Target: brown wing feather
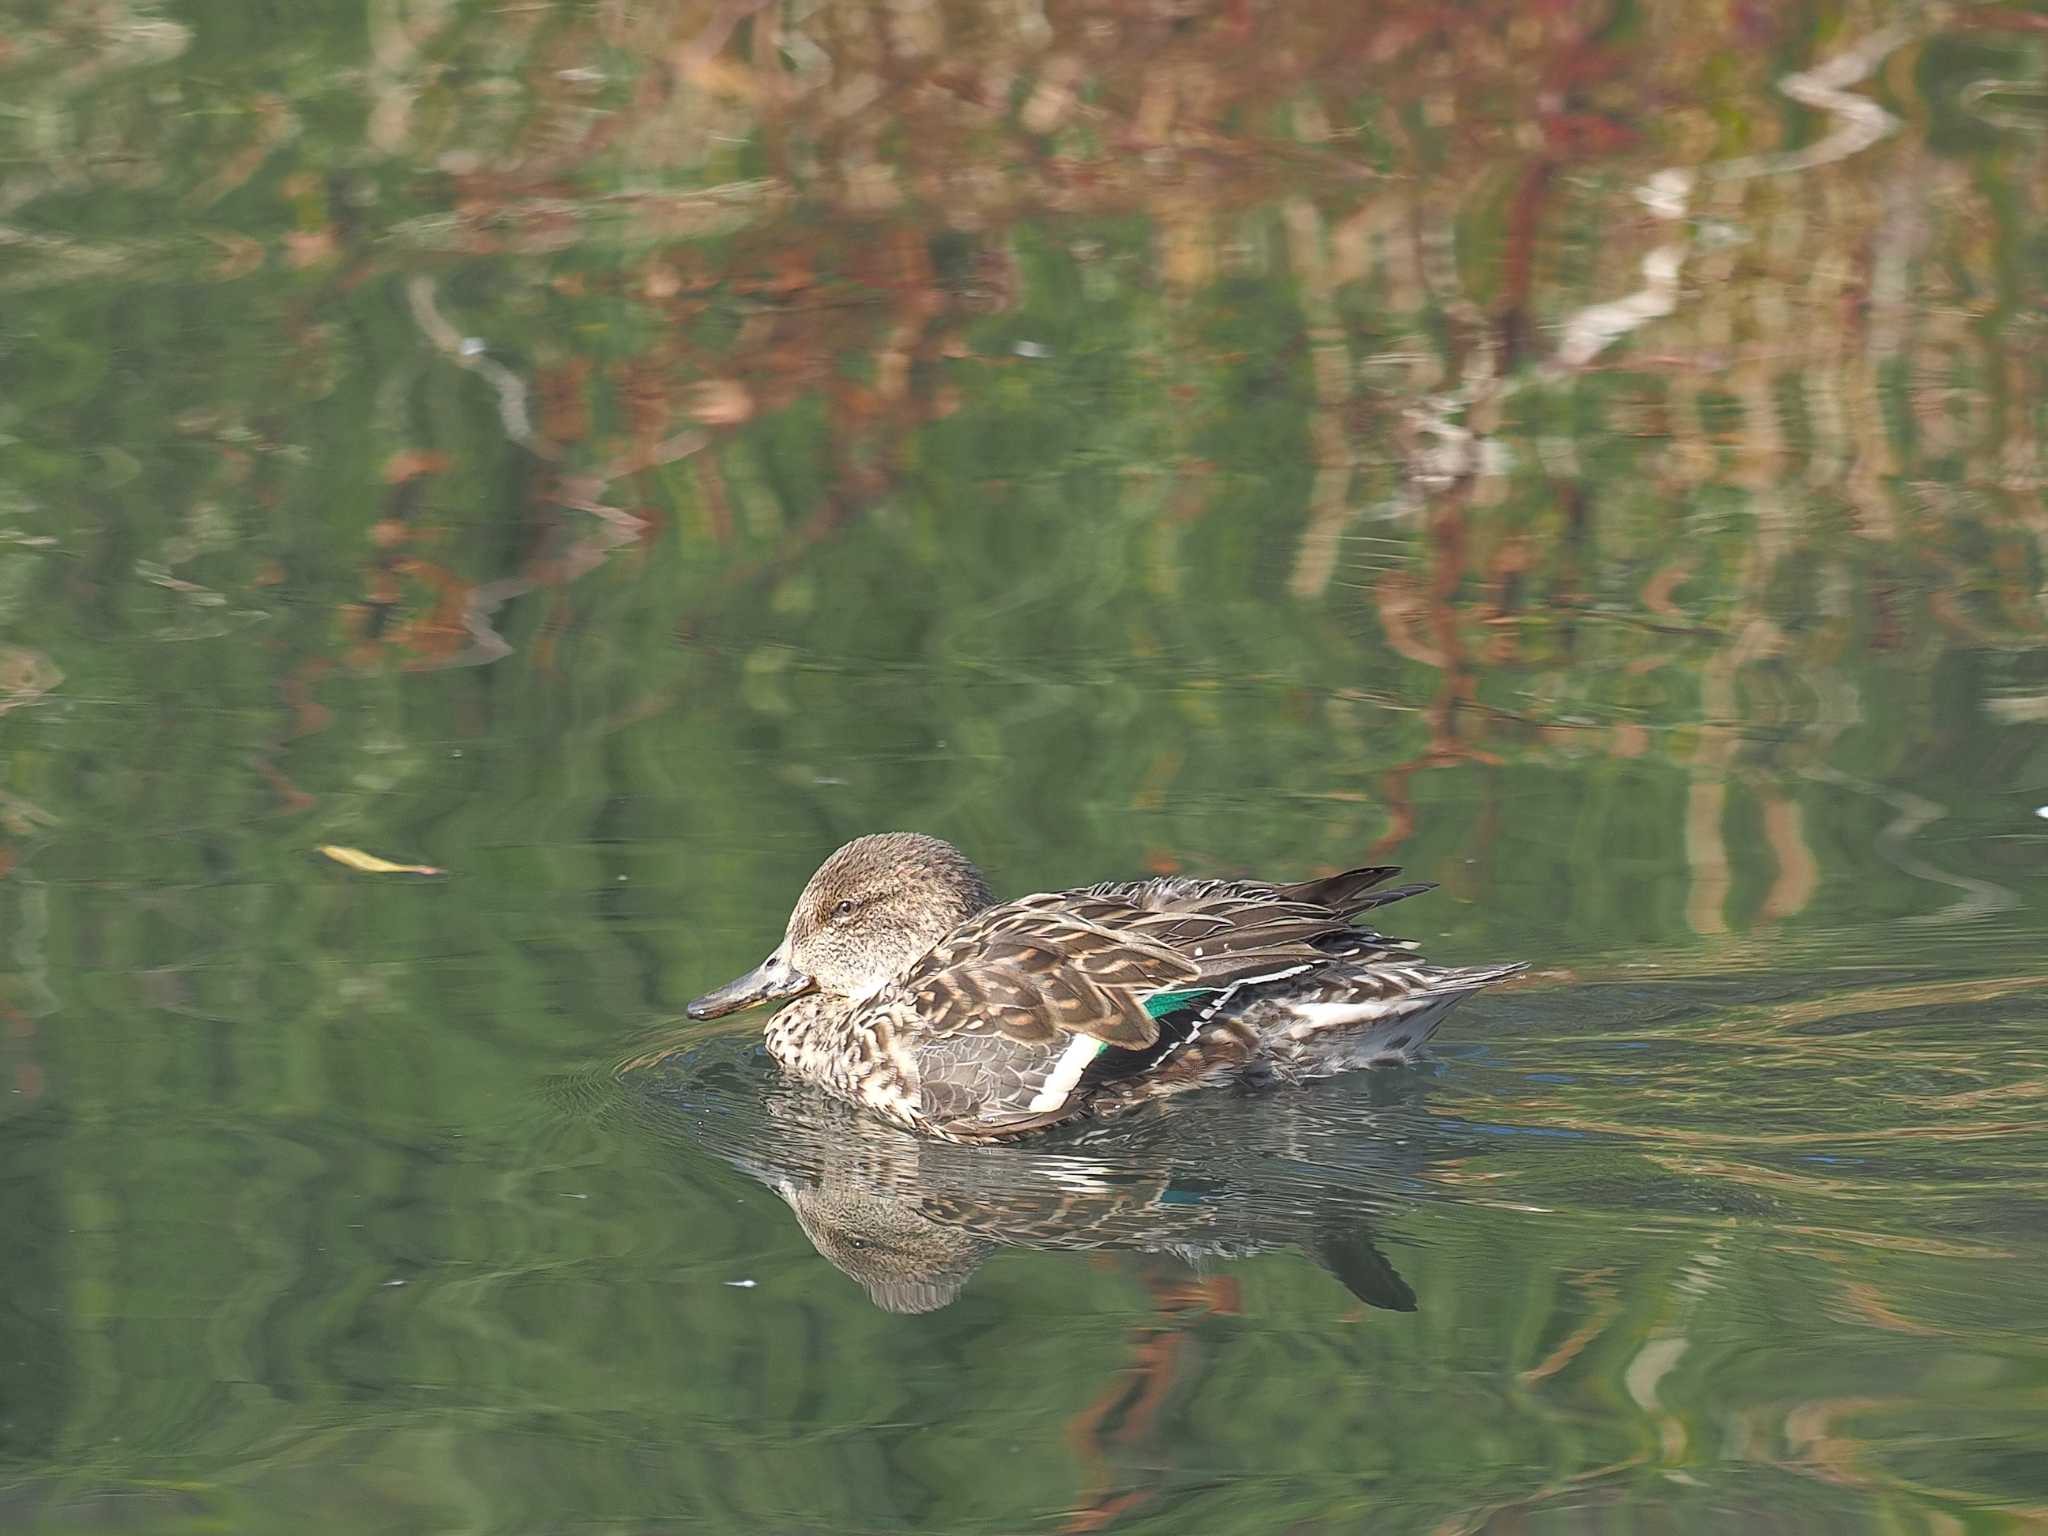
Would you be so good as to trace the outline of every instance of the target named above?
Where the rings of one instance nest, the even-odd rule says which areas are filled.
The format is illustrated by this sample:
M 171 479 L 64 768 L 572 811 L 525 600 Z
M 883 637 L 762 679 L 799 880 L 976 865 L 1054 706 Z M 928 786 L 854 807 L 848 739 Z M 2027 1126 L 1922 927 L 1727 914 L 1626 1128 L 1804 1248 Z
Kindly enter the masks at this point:
M 1080 1096 L 1045 1114 L 1027 1109 L 1075 1036 L 1087 1036 L 1126 1051 L 1143 1051 L 1160 1041 L 1160 1027 L 1143 1006 L 1152 993 L 1190 987 L 1213 987 L 1291 966 L 1303 968 L 1381 941 L 1369 930 L 1352 928 L 1347 915 L 1404 892 L 1370 893 L 1396 871 L 1374 867 L 1286 887 L 1251 881 L 1165 879 L 1112 883 L 1080 890 L 1039 894 L 987 909 L 957 930 L 912 968 L 901 984 L 914 1008 L 923 1038 L 918 1057 L 926 1111 L 948 1136 L 990 1138 L 1042 1127 L 1079 1112 Z M 1185 1053 L 1184 1071 L 1204 1076 L 1247 1048 L 1222 1029 L 1210 1043 Z
M 1216 982 L 1292 960 L 1318 958 L 1317 941 L 1351 931 L 1347 920 L 1330 909 L 1305 904 L 1231 897 L 1207 901 L 1194 909 L 1143 913 L 1133 922 L 1134 931 L 1177 950 L 1198 967 L 1201 981 Z
M 1156 912 L 1187 911 L 1203 907 L 1228 904 L 1256 905 L 1275 903 L 1320 907 L 1344 918 L 1435 887 L 1428 885 L 1413 885 L 1390 890 L 1378 889 L 1400 871 L 1396 866 L 1367 866 L 1292 884 L 1245 880 L 1167 877 L 1130 881 L 1104 882 L 1076 894 L 1115 898 Z
M 1379 934 L 1350 924 L 1353 915 L 1433 887 L 1425 885 L 1382 888 L 1399 869 L 1374 865 L 1291 885 L 1243 880 L 1166 878 L 1106 883 L 1070 895 L 1113 901 L 1137 910 L 1120 926 L 1182 952 L 1199 965 L 1203 984 L 1217 985 L 1289 963 L 1385 945 Z
M 1029 899 L 992 910 L 955 933 L 910 971 L 903 984 L 913 997 L 921 1020 L 935 1037 L 963 1033 L 998 1033 L 1020 1043 L 1038 1045 L 1060 1036 L 1085 1035 L 1125 1049 L 1142 1049 L 1156 1042 L 1159 1030 L 1142 1005 L 1148 994 L 1197 980 L 1201 967 L 1170 946 L 1140 934 L 1117 931 L 1101 919 L 1118 916 L 1111 903 L 1091 903 L 1052 911 Z

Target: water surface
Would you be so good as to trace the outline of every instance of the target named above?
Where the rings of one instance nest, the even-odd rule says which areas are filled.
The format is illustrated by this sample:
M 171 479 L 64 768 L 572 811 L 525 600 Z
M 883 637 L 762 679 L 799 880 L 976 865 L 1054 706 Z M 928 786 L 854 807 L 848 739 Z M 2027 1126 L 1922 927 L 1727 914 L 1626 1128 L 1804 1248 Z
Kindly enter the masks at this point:
M 2048 945 L 2048 502 L 2048 15 L 2037 5 L 1559 3 L 805 4 L 19 2 L 0 21 L 0 1527 L 39 1532 L 1136 1532 L 2025 1531 L 2048 1521 Z M 843 838 L 893 826 L 953 837 L 1010 893 L 1158 870 L 1296 877 L 1381 860 L 1443 887 L 1386 915 L 1445 964 L 1529 959 L 1533 975 L 1462 1007 L 1426 1065 L 1266 1098 L 1223 1095 L 1029 1149 L 923 1148 L 779 1084 L 746 1031 L 687 1024 L 682 1004 L 760 958 L 809 870 Z

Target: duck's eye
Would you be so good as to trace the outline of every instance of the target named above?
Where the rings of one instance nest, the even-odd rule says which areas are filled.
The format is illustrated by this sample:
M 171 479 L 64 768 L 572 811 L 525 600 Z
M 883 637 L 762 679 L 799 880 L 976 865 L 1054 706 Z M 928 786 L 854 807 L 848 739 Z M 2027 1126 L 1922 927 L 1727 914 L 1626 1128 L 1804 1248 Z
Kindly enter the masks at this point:
M 856 909 L 856 903 L 850 899 L 843 899 L 836 903 L 832 910 L 833 916 L 837 919 L 843 919 L 851 917 Z

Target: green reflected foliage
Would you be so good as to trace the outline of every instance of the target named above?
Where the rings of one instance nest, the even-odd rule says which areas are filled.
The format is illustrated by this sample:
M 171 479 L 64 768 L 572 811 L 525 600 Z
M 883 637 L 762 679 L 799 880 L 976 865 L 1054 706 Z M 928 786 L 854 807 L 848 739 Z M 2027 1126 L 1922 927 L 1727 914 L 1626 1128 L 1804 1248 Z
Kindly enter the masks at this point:
M 2044 69 L 2039 7 L 1887 4 L 1051 5 L 112 1 L 10 6 L 0 31 L 0 1372 L 0 1526 L 39 1531 L 936 1531 L 2020 1530 L 2047 1512 L 2041 875 L 2048 785 Z M 1368 1313 L 1303 1256 L 1273 1251 L 1195 1278 L 1164 1255 L 1001 1251 L 943 1311 L 890 1316 L 819 1258 L 769 1188 L 631 1114 L 632 1060 L 695 1045 L 681 1003 L 760 955 L 809 869 L 841 838 L 890 825 L 953 836 L 1012 892 L 1155 868 L 1297 874 L 1383 857 L 1444 888 L 1399 916 L 1439 959 L 1530 958 L 1539 978 L 1460 1013 L 1437 1066 L 1387 1090 L 1419 1167 L 1379 1236 L 1420 1310 Z M 1823 154 L 1843 118 L 1783 84 L 1899 28 L 1845 92 L 1890 114 L 1882 138 Z M 1678 250 L 1673 288 L 1584 356 L 1571 351 L 1597 307 L 1649 292 L 1657 249 Z M 329 843 L 447 868 L 443 880 L 354 875 L 313 851 Z M 1683 216 L 1658 217 L 1651 177 L 1693 172 Z

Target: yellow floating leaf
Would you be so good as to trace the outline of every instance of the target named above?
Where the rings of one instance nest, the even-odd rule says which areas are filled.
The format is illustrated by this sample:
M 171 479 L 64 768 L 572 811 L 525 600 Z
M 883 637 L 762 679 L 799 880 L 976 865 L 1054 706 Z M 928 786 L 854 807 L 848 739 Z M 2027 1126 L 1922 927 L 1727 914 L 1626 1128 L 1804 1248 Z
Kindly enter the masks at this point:
M 345 866 L 365 873 L 390 874 L 440 875 L 446 872 L 441 869 L 427 865 L 395 863 L 355 848 L 337 845 L 320 845 L 315 851 Z

